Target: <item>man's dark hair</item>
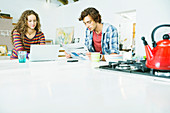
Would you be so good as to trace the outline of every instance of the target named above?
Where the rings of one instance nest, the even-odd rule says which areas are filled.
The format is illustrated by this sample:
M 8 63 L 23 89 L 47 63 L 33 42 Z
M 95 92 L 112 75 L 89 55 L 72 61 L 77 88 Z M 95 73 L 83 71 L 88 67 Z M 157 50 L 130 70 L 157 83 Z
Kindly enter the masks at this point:
M 100 23 L 101 23 L 101 15 L 100 15 L 98 10 L 92 7 L 90 7 L 81 12 L 81 17 L 80 15 L 79 21 L 82 21 L 85 17 L 89 15 L 90 16 L 91 16 L 94 21 Z

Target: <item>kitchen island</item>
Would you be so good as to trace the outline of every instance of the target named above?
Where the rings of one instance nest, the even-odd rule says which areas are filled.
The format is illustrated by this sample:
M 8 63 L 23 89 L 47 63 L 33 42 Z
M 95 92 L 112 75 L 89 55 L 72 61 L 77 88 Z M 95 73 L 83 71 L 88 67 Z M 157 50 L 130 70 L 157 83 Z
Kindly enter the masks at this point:
M 90 61 L 86 60 L 79 60 L 79 62 L 67 62 L 65 58 L 57 61 L 39 62 L 29 62 L 29 60 L 25 63 L 18 63 L 18 60 L 12 60 L 4 59 L 0 61 L 0 113 L 170 113 L 170 80 L 161 78 L 145 76 L 140 76 L 142 75 L 128 73 L 105 70 L 96 68 L 100 65 L 104 64 L 105 62 L 94 63 Z

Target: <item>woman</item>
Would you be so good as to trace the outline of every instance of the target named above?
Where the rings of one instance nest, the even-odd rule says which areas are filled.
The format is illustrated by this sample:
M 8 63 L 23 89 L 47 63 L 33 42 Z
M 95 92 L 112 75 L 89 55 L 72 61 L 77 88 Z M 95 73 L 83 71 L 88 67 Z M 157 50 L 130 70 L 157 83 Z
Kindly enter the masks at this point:
M 40 24 L 40 20 L 38 14 L 32 10 L 27 10 L 23 12 L 17 24 L 13 30 L 12 30 L 11 34 L 12 42 L 14 46 L 14 47 L 12 51 L 12 55 L 11 55 L 10 59 L 14 59 L 18 58 L 18 56 L 17 52 L 20 51 L 27 51 L 27 58 L 29 58 L 30 49 L 30 45 L 32 44 L 36 44 L 43 45 L 45 44 L 45 39 L 44 35 L 40 30 L 41 25 Z

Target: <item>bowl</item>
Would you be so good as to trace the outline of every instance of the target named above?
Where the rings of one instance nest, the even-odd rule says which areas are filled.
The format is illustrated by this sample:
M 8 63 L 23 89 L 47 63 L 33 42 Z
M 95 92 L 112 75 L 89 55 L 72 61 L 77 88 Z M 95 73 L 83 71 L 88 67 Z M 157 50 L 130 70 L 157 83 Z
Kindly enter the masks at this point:
M 106 62 L 116 62 L 124 60 L 123 59 L 123 55 L 115 54 L 111 54 L 113 55 L 104 55 Z

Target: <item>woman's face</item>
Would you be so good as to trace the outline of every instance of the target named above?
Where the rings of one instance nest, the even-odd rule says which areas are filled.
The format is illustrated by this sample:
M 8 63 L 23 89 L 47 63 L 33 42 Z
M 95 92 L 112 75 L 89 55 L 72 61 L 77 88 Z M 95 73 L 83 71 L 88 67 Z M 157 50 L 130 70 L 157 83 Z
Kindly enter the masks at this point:
M 36 16 L 32 14 L 27 17 L 27 22 L 28 28 L 32 29 L 36 29 L 35 28 L 37 24 Z

